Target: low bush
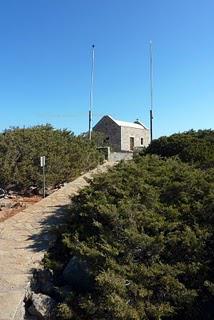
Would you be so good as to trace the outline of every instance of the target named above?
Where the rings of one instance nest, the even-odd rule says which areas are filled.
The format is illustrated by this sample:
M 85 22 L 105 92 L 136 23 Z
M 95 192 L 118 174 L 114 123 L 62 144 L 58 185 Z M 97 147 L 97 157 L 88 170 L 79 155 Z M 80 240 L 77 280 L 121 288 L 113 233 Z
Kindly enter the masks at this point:
M 203 169 L 214 167 L 214 130 L 204 130 L 194 131 L 192 130 L 187 132 L 176 134 L 174 134 L 168 137 L 162 137 L 153 141 L 147 149 L 146 153 L 159 155 L 163 157 L 167 157 L 178 156 L 182 161 L 190 163 L 195 165 Z
M 165 319 L 176 320 L 199 319 L 209 320 L 214 319 L 214 170 L 207 172 L 185 163 L 177 159 L 161 159 L 153 154 L 142 157 L 138 157 L 129 163 L 121 163 L 106 174 L 98 177 L 85 189 L 73 199 L 64 223 L 56 227 L 55 232 L 57 239 L 55 244 L 46 255 L 44 262 L 46 267 L 53 270 L 57 285 L 63 288 L 62 275 L 65 267 L 72 257 L 87 264 L 87 274 L 90 279 L 90 286 L 73 285 L 63 293 L 59 299 L 58 310 L 58 319 L 95 320 L 107 319 L 112 320 L 156 320 Z
M 24 190 L 32 186 L 42 187 L 42 170 L 40 167 L 40 156 L 46 156 L 46 178 L 47 186 L 53 187 L 61 183 L 66 182 L 71 180 L 83 172 L 93 168 L 97 165 L 100 159 L 100 155 L 94 142 L 89 142 L 88 137 L 76 136 L 71 132 L 67 130 L 58 130 L 49 125 L 42 125 L 29 128 L 12 128 L 0 134 L 0 186 L 7 189 L 12 187 L 18 190 Z

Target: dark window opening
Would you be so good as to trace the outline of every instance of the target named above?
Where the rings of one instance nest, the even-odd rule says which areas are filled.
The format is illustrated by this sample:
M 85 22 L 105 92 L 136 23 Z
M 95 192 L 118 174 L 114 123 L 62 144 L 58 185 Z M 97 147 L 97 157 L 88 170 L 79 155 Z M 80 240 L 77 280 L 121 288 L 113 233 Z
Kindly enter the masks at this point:
M 104 140 L 104 143 L 108 144 L 110 139 L 108 135 Z

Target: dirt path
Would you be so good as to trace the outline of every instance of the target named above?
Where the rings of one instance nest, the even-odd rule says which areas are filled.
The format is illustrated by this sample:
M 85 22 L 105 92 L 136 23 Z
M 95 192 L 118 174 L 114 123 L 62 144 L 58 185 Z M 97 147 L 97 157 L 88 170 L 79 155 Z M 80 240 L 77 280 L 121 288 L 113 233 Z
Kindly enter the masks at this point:
M 87 180 L 92 178 L 94 174 L 99 173 L 106 172 L 109 167 L 114 165 L 113 161 L 112 163 L 107 163 L 78 178 L 64 187 L 42 200 L 3 222 L 0 225 L 0 320 L 19 320 L 23 319 L 23 301 L 26 287 L 32 275 L 32 269 L 38 267 L 41 261 L 51 239 L 48 229 L 51 225 L 56 224 L 63 212 L 62 208 L 70 203 L 70 196 L 74 196 L 80 190 L 88 184 Z

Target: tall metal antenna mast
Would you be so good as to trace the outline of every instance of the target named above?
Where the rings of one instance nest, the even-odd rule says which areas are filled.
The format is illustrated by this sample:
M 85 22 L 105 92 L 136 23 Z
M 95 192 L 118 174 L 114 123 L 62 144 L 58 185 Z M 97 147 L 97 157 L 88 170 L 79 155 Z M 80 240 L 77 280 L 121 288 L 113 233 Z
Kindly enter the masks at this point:
M 96 46 L 92 45 L 92 63 L 91 76 L 91 80 L 90 97 L 89 114 L 89 140 L 91 140 L 92 136 L 92 111 L 94 100 L 94 73 L 95 57 L 95 47 Z
M 154 140 L 153 139 L 153 54 L 152 41 L 150 41 L 150 141 Z

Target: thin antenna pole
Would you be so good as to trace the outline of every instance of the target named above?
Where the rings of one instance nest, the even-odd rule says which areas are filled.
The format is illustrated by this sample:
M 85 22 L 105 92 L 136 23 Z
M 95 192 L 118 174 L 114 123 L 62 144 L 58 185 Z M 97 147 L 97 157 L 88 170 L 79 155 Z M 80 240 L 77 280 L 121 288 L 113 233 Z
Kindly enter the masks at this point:
M 91 80 L 90 97 L 89 114 L 89 140 L 91 140 L 92 136 L 92 111 L 94 100 L 94 74 L 95 58 L 95 47 L 96 46 L 92 45 L 92 63 L 91 76 Z
M 150 141 L 154 140 L 153 139 L 153 54 L 152 41 L 150 41 Z

